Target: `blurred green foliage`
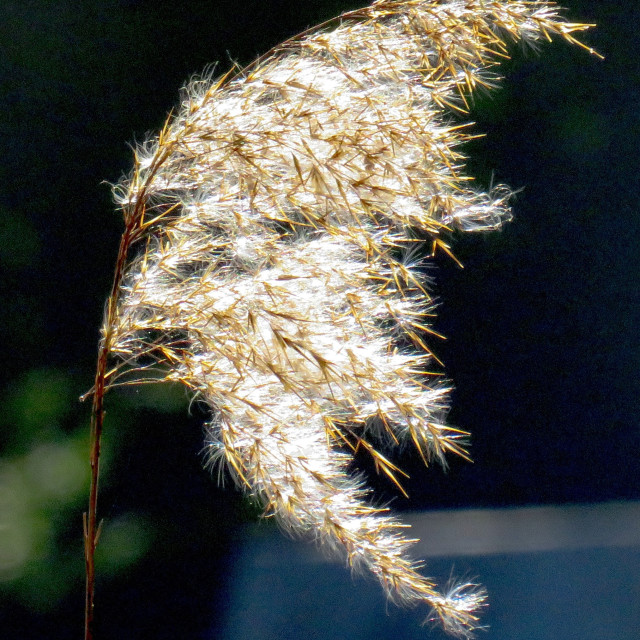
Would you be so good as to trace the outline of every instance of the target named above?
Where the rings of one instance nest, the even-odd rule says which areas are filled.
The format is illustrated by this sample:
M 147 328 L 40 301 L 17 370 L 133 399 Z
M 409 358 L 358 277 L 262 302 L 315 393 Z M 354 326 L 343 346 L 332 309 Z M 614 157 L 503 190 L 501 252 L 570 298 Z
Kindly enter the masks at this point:
M 73 376 L 58 369 L 39 368 L 29 371 L 6 391 L 2 398 L 5 453 L 0 460 L 0 586 L 4 592 L 33 611 L 42 612 L 53 610 L 84 578 L 81 514 L 84 510 L 89 488 L 88 441 L 88 403 L 81 406 L 77 399 L 80 389 Z M 118 444 L 119 423 L 124 423 L 139 410 L 150 407 L 163 412 L 185 411 L 186 396 L 181 386 L 151 384 L 125 390 L 109 399 L 109 429 L 105 435 L 101 460 L 101 481 L 104 487 L 109 485 L 109 468 Z M 105 576 L 115 576 L 146 555 L 154 536 L 153 527 L 144 514 L 128 512 L 109 519 L 102 527 L 97 557 L 98 571 Z
M 4 457 L 0 461 L 0 581 L 4 589 L 28 606 L 37 610 L 53 609 L 82 576 L 82 561 L 80 541 L 72 536 L 71 548 L 64 534 L 72 520 L 79 524 L 77 513 L 88 488 L 87 442 L 86 429 L 79 425 L 76 429 L 68 422 L 74 418 L 72 391 L 74 385 L 71 377 L 57 369 L 36 369 L 26 373 L 24 377 L 9 388 L 2 399 L 7 438 Z
M 16 270 L 26 268 L 33 268 L 38 259 L 40 250 L 40 238 L 35 228 L 22 212 L 0 209 L 0 266 L 6 270 Z

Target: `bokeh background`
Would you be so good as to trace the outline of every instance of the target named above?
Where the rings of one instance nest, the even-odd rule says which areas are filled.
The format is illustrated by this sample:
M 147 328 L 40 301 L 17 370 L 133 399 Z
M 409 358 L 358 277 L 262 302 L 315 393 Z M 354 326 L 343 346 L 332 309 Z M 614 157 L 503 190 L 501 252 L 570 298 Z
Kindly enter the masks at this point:
M 639 197 L 640 2 L 605 0 L 564 0 L 572 20 L 599 23 L 583 39 L 607 57 L 602 61 L 566 44 L 545 45 L 539 55 L 516 48 L 503 70 L 507 77 L 500 91 L 474 100 L 471 118 L 487 136 L 468 144 L 469 170 L 482 185 L 501 181 L 520 191 L 514 204 L 515 220 L 499 234 L 450 238 L 464 269 L 441 256 L 430 273 L 441 304 L 435 328 L 449 339 L 432 345 L 455 384 L 450 422 L 472 432 L 474 464 L 452 460 L 449 470 L 423 469 L 417 456 L 406 456 L 408 503 L 384 480 L 371 476 L 378 500 L 404 511 L 541 507 L 603 509 L 611 527 L 640 500 L 640 300 Z M 122 227 L 108 187 L 132 166 L 131 144 L 159 129 L 186 79 L 215 62 L 221 74 L 234 62 L 244 65 L 280 41 L 360 3 L 335 0 L 216 0 L 187 2 L 156 0 L 0 0 L 0 634 L 4 638 L 80 638 L 83 624 L 82 514 L 87 500 L 89 405 L 77 399 L 91 387 L 98 332 Z M 308 546 L 281 541 L 271 521 L 258 522 L 259 510 L 202 469 L 203 415 L 180 388 L 147 387 L 108 394 L 100 509 L 104 522 L 98 557 L 97 622 L 100 638 L 371 638 L 427 636 L 417 614 L 387 610 L 375 586 L 317 558 Z M 494 555 L 497 565 L 480 552 L 455 560 L 455 548 L 430 565 L 429 572 L 446 581 L 453 563 L 490 584 L 500 570 L 492 602 L 509 595 L 508 565 L 523 585 L 530 581 L 529 599 L 494 615 L 486 639 L 506 638 L 499 629 L 529 629 L 519 638 L 634 639 L 640 624 L 640 549 L 637 539 L 614 551 L 604 564 L 574 548 L 567 554 Z M 549 582 L 582 566 L 576 599 L 560 606 L 570 586 Z M 288 604 L 274 623 L 264 612 L 278 599 Z M 535 623 L 550 609 L 556 613 L 556 628 Z

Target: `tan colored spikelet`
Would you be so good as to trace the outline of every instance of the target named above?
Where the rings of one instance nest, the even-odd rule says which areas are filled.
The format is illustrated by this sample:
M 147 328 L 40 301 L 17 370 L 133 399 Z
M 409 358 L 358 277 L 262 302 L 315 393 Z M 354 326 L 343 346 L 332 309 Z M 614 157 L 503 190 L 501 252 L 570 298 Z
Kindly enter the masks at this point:
M 449 110 L 465 111 L 465 96 L 478 87 L 492 87 L 497 78 L 489 70 L 506 55 L 506 42 L 519 40 L 533 44 L 556 34 L 575 44 L 574 33 L 587 27 L 563 21 L 554 2 L 458 0 L 381 0 L 280 46 L 246 69 L 213 82 L 209 77 L 192 82 L 158 138 L 137 149 L 133 175 L 116 189 L 126 226 L 104 327 L 95 397 L 94 448 L 102 427 L 102 395 L 108 387 L 141 380 L 141 371 L 184 383 L 210 406 L 210 462 L 219 463 L 291 533 L 309 535 L 375 575 L 390 598 L 402 605 L 426 604 L 447 631 L 467 638 L 476 627 L 485 592 L 475 584 L 454 584 L 442 594 L 409 557 L 404 527 L 383 510 L 366 505 L 366 490 L 347 471 L 351 451 L 364 450 L 372 455 L 376 467 L 399 485 L 403 473 L 371 444 L 383 437 L 391 444 L 413 442 L 426 462 L 453 453 L 466 456 L 465 433 L 444 424 L 448 387 L 425 373 L 431 302 L 412 257 L 418 238 L 430 237 L 434 248 L 449 249 L 440 236 L 443 229 L 496 230 L 510 217 L 508 188 L 501 186 L 488 193 L 476 190 L 463 173 L 459 149 L 466 129 L 450 124 Z M 95 549 L 95 514 L 89 513 L 87 556 Z M 88 596 L 88 617 L 92 616 L 92 594 Z

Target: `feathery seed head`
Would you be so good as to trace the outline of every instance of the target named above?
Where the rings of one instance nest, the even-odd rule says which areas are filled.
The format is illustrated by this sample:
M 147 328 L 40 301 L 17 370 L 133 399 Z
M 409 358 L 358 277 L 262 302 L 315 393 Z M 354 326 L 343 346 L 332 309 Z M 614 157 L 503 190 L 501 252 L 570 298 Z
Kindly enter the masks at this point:
M 292 534 L 310 534 L 328 548 L 340 550 L 352 567 L 364 567 L 376 576 L 390 598 L 402 604 L 427 603 L 449 632 L 469 637 L 485 596 L 475 585 L 455 585 L 442 595 L 406 555 L 411 542 L 402 535 L 402 526 L 383 511 L 366 505 L 363 485 L 347 472 L 351 449 L 369 452 L 378 468 L 398 484 L 401 471 L 369 442 L 384 435 L 390 443 L 413 442 L 426 462 L 453 453 L 466 456 L 465 433 L 444 424 L 448 386 L 424 373 L 429 354 L 426 344 L 432 302 L 411 256 L 417 237 L 431 237 L 434 248 L 449 249 L 440 236 L 444 229 L 495 230 L 510 218 L 508 187 L 499 186 L 489 193 L 475 189 L 462 171 L 461 143 L 466 139 L 465 127 L 453 126 L 447 112 L 465 110 L 468 92 L 496 84 L 492 67 L 506 55 L 506 41 L 520 40 L 532 45 L 556 33 L 571 42 L 585 26 L 562 21 L 553 2 L 490 0 L 378 0 L 372 6 L 343 15 L 339 23 L 286 42 L 245 70 L 216 81 L 208 77 L 190 83 L 179 109 L 156 139 L 137 149 L 132 177 L 116 189 L 126 222 L 120 269 L 103 332 L 103 346 L 116 362 L 107 379 L 108 386 L 143 368 L 156 370 L 160 378 L 181 381 L 208 402 L 213 418 L 209 427 L 211 461 L 224 464 L 229 474 Z M 138 257 L 127 258 L 135 244 Z

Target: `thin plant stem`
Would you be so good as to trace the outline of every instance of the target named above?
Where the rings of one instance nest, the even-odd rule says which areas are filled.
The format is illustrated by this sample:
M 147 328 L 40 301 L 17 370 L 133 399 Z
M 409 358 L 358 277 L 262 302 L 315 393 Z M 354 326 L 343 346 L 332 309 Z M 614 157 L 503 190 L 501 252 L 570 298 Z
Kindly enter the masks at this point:
M 129 221 L 121 240 L 111 293 L 108 300 L 104 326 L 105 330 L 100 344 L 93 393 L 91 428 L 90 459 L 91 474 L 88 512 L 83 514 L 86 581 L 85 592 L 85 640 L 92 640 L 94 636 L 95 565 L 95 551 L 99 540 L 100 528 L 97 519 L 97 511 L 101 441 L 104 423 L 104 398 L 107 388 L 109 355 L 111 350 L 112 331 L 117 313 L 117 299 L 125 269 L 127 258 L 131 244 L 135 241 L 138 222 L 143 216 L 143 212 L 136 211 Z M 144 207 L 138 207 L 143 211 Z
M 96 524 L 97 516 L 98 483 L 99 477 L 99 462 L 104 416 L 103 404 L 104 398 L 104 389 L 108 351 L 105 346 L 101 346 L 98 361 L 93 398 L 90 458 L 91 478 L 88 514 L 83 514 L 84 520 L 85 563 L 86 569 L 85 608 L 85 640 L 92 640 L 93 635 L 95 580 L 95 551 L 99 538 L 98 528 Z
M 109 385 L 109 379 L 115 370 L 109 371 L 108 367 L 117 325 L 118 311 L 118 301 L 131 247 L 144 233 L 149 223 L 145 223 L 145 187 L 140 190 L 140 199 L 124 211 L 125 230 L 121 238 L 113 281 L 107 304 L 103 326 L 103 336 L 100 343 L 94 385 L 90 392 L 93 396 L 90 445 L 90 462 L 91 472 L 88 513 L 83 514 L 86 583 L 85 590 L 85 640 L 92 640 L 94 636 L 95 574 L 95 551 L 99 540 L 100 528 L 97 518 L 97 511 L 101 441 L 104 424 L 104 397 Z M 151 175 L 155 174 L 173 148 L 173 143 L 168 141 L 164 150 L 149 169 Z M 171 212 L 169 208 L 154 218 L 154 222 Z M 159 137 L 162 139 L 166 131 L 166 125 Z M 139 168 L 137 164 L 134 174 L 136 176 Z M 170 113 L 166 123 L 172 119 Z

